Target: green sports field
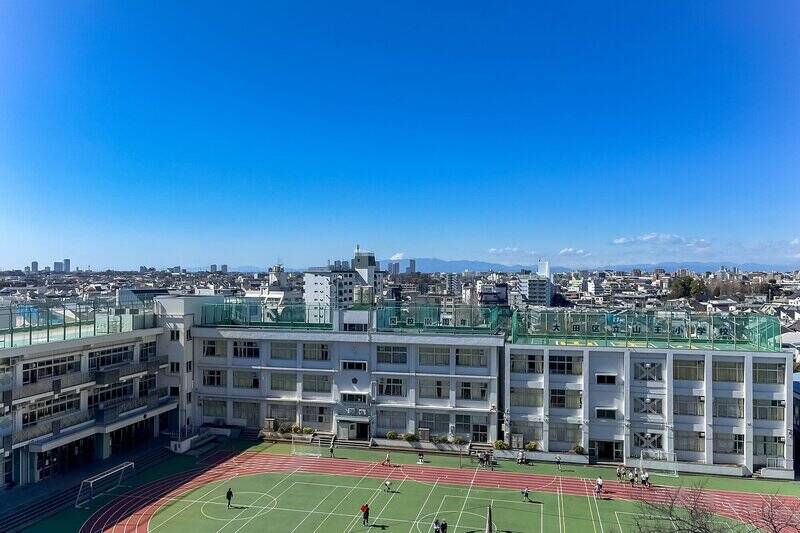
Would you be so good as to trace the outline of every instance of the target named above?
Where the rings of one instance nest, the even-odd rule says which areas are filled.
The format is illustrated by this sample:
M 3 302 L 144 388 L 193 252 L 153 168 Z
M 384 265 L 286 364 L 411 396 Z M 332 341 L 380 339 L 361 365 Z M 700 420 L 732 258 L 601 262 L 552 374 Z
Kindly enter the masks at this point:
M 416 466 L 416 453 L 391 452 L 394 468 L 382 470 L 376 466 L 386 451 L 359 449 L 338 449 L 336 459 L 313 459 L 314 465 L 302 471 L 291 463 L 281 471 L 271 471 L 274 464 L 299 460 L 288 456 L 289 445 L 264 443 L 254 446 L 232 441 L 219 452 L 230 458 L 220 463 L 203 463 L 182 455 L 137 475 L 131 485 L 95 499 L 90 509 L 70 509 L 40 523 L 32 531 L 112 531 L 214 532 L 225 533 L 260 531 L 301 532 L 391 531 L 408 533 L 433 531 L 433 519 L 447 520 L 450 533 L 484 532 L 488 508 L 491 504 L 496 532 L 558 532 L 603 533 L 632 531 L 636 516 L 642 514 L 642 507 L 611 484 L 610 494 L 597 499 L 592 493 L 592 482 L 598 475 L 609 481 L 613 478 L 613 468 L 565 465 L 560 473 L 553 464 L 518 465 L 503 461 L 490 476 L 499 476 L 497 484 L 473 483 L 478 475 L 488 475 L 455 456 L 428 454 L 426 466 Z M 712 477 L 686 476 L 654 478 L 658 486 L 705 484 L 706 488 L 751 493 L 797 494 L 799 484 Z M 524 473 L 539 477 L 531 486 L 531 502 L 525 502 L 518 488 L 510 488 L 502 476 Z M 153 484 L 189 474 L 175 489 L 151 497 Z M 365 502 L 370 504 L 370 528 L 362 526 L 359 508 Z M 224 495 L 229 487 L 234 491 L 233 507 L 228 510 Z M 391 491 L 382 490 L 384 479 L 391 479 Z M 671 524 L 664 524 L 663 531 L 672 530 Z M 102 514 L 109 509 L 117 511 L 111 515 Z

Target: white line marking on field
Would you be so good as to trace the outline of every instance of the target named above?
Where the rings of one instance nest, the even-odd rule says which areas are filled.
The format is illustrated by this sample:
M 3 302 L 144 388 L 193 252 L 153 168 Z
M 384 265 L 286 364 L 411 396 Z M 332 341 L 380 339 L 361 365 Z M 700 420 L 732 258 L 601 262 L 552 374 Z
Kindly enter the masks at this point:
M 470 494 L 476 478 L 478 472 L 478 468 L 476 468 L 471 481 L 463 504 L 458 517 L 454 531 L 458 531 L 459 525 Z

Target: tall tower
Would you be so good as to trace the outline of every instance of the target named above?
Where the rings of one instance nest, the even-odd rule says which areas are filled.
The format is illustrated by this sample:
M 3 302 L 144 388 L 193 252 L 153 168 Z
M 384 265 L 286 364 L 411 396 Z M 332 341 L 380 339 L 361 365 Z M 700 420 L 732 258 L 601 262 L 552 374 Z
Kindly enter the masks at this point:
M 69 258 L 65 258 L 63 261 L 64 272 L 67 273 L 71 272 L 70 271 L 71 266 L 70 265 L 70 260 Z

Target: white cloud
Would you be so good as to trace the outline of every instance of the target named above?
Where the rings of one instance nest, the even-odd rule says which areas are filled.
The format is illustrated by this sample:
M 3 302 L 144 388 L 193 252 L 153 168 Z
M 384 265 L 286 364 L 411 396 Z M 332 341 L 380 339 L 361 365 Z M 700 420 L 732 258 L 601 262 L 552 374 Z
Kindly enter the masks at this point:
M 394 261 L 398 261 L 404 259 L 404 252 L 397 252 L 391 256 L 390 259 L 390 260 Z
M 682 247 L 690 248 L 695 251 L 704 250 L 712 246 L 711 242 L 703 238 L 687 238 L 676 234 L 651 232 L 634 236 L 624 236 L 618 237 L 612 240 L 612 244 L 617 245 L 639 245 L 660 248 L 671 248 L 676 249 Z
M 503 247 L 493 247 L 488 249 L 487 252 L 492 255 L 500 256 L 504 256 L 512 258 L 527 258 L 535 256 L 536 252 L 531 250 L 527 250 L 514 246 L 507 246 Z
M 800 238 L 795 238 L 789 241 L 790 246 L 791 245 L 796 246 L 800 245 Z
M 567 247 L 560 250 L 557 255 L 562 256 L 570 256 L 583 257 L 587 257 L 591 255 L 591 253 L 582 249 L 576 249 L 572 247 Z

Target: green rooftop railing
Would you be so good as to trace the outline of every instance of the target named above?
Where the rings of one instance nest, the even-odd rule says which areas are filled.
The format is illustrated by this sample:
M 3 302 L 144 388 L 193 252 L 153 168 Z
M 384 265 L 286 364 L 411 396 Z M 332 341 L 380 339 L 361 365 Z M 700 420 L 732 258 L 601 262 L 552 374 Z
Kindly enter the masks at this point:
M 202 305 L 201 316 L 201 326 L 223 326 L 267 328 L 286 329 L 315 329 L 330 330 L 333 326 L 331 310 L 328 306 L 316 305 L 294 304 L 279 306 L 257 302 L 246 302 L 242 301 L 236 303 L 208 304 Z
M 4 349 L 119 333 L 155 327 L 156 321 L 152 306 L 136 305 L 117 306 L 111 301 L 54 301 L 52 302 L 20 303 L 0 308 L 0 350 Z
M 780 325 L 777 319 L 768 315 L 752 314 L 741 315 L 688 313 L 684 312 L 647 312 L 627 311 L 520 310 L 515 312 L 512 319 L 511 336 L 513 343 L 565 346 L 590 346 L 720 350 L 776 352 L 781 350 L 779 339 Z
M 401 305 L 386 304 L 376 307 L 376 331 L 416 332 L 421 333 L 469 334 L 498 334 L 508 329 L 510 325 L 511 314 L 508 308 L 458 305 L 448 306 L 422 305 Z

